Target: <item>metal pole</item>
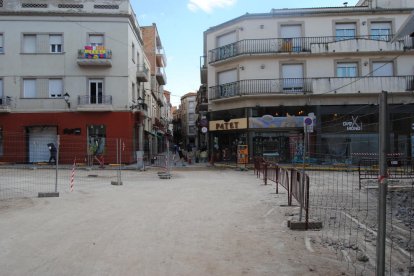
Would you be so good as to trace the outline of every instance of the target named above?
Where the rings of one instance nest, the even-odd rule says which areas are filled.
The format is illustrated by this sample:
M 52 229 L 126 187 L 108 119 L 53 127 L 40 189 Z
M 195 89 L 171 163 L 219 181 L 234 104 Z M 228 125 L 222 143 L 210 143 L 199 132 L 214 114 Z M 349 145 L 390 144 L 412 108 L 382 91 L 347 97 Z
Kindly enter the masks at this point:
M 55 162 L 56 164 L 55 183 L 55 193 L 57 193 L 58 185 L 58 179 L 59 163 L 60 144 L 60 135 L 57 135 L 56 148 L 57 146 L 56 153 L 56 158 Z
M 303 214 L 303 210 L 304 192 L 304 188 L 305 180 L 304 182 L 305 176 L 305 161 L 306 157 L 307 139 L 307 134 L 308 136 L 307 127 L 305 123 L 304 124 L 304 130 L 303 149 L 303 164 L 301 177 L 300 190 L 300 206 L 299 217 L 299 221 L 302 221 Z
M 380 97 L 379 116 L 379 141 L 380 145 L 379 160 L 379 166 L 380 172 L 378 184 L 379 185 L 378 204 L 377 210 L 378 216 L 378 227 L 376 259 L 376 276 L 383 276 L 385 273 L 385 260 L 386 238 L 386 201 L 388 180 L 387 169 L 387 156 L 389 143 L 388 128 L 388 115 L 387 96 L 387 92 L 383 91 Z

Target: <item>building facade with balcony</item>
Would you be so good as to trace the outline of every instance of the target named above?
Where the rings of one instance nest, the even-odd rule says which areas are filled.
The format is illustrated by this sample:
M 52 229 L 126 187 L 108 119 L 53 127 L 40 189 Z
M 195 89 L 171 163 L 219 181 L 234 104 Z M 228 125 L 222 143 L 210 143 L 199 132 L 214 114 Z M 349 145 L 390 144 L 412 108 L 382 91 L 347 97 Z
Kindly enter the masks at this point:
M 167 60 L 161 40 L 156 24 L 154 23 L 149 26 L 142 26 L 141 29 L 143 36 L 145 53 L 150 63 L 150 88 L 146 90 L 146 95 L 147 101 L 151 102 L 152 122 L 152 127 L 145 132 L 145 144 L 150 154 L 156 154 L 165 151 L 166 139 L 166 128 L 163 121 L 162 112 L 165 103 L 164 96 L 164 86 L 167 82 L 165 71 L 165 67 L 167 66 Z
M 197 93 L 191 92 L 186 94 L 181 97 L 180 113 L 181 119 L 181 133 L 182 141 L 179 141 L 186 147 L 187 151 L 189 147 L 194 148 L 196 145 L 197 130 L 196 129 L 196 101 Z
M 311 116 L 315 122 L 314 132 L 311 136 L 311 153 L 323 162 L 352 162 L 355 155 L 378 153 L 378 94 L 385 90 L 391 94 L 392 152 L 411 157 L 414 153 L 414 135 L 412 129 L 414 74 L 412 65 L 414 61 L 413 38 L 406 36 L 392 42 L 393 35 L 412 12 L 414 4 L 403 1 L 374 0 L 370 1 L 360 1 L 356 6 L 348 7 L 288 9 L 272 10 L 268 13 L 247 14 L 208 29 L 204 34 L 204 57 L 207 61 L 200 66 L 202 84 L 207 86 L 209 101 L 208 108 L 210 149 L 214 149 L 218 158 L 236 159 L 237 145 L 248 145 L 250 157 L 273 155 L 281 162 L 292 162 L 301 160 L 301 150 L 303 143 L 303 117 Z
M 49 155 L 47 146 L 38 145 L 46 141 L 55 142 L 58 134 L 61 142 L 61 162 L 68 162 L 66 152 L 69 144 L 78 141 L 76 149 L 79 160 L 83 160 L 88 155 L 103 155 L 107 152 L 114 152 L 117 144 L 108 141 L 117 138 L 124 140 L 124 162 L 134 162 L 135 152 L 144 148 L 142 141 L 147 113 L 144 91 L 149 90 L 150 72 L 150 64 L 144 53 L 142 34 L 136 17 L 128 0 L 121 0 L 111 4 L 106 1 L 29 1 L 11 0 L 0 4 L 0 65 L 0 112 L 1 149 L 0 161 L 27 162 L 36 162 L 47 161 Z M 105 162 L 117 162 L 114 160 L 105 158 Z M 17 141 L 16 137 L 27 137 Z

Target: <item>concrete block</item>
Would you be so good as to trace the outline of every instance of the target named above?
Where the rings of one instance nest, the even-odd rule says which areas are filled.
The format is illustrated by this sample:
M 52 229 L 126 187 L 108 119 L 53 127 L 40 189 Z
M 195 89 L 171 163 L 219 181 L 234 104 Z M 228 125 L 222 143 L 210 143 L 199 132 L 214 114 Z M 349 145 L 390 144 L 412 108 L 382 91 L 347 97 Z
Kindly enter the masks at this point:
M 292 230 L 306 230 L 306 223 L 303 220 L 302 222 L 296 221 L 288 221 L 287 226 Z M 307 230 L 318 230 L 322 229 L 322 222 L 321 222 L 312 221 L 308 223 L 308 228 Z
M 39 192 L 38 195 L 39 198 L 52 197 L 59 197 L 59 192 Z

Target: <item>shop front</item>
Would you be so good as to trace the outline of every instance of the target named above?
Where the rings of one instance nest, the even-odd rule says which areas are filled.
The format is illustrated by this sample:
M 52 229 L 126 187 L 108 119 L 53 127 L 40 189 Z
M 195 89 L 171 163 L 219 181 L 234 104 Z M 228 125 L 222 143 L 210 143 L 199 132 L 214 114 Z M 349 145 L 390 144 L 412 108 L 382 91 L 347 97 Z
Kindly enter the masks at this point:
M 250 140 L 249 144 L 251 149 L 251 157 L 262 157 L 269 161 L 285 163 L 297 162 L 301 162 L 303 157 L 303 150 L 304 146 L 303 139 L 303 124 L 305 116 L 296 116 L 287 114 L 287 116 L 282 116 L 276 117 L 269 115 L 265 115 L 261 117 L 249 117 L 249 134 Z M 314 121 L 315 118 L 313 114 L 309 114 Z
M 236 162 L 237 158 L 237 149 L 238 145 L 246 145 L 248 140 L 247 139 L 247 118 L 235 118 L 237 119 L 211 121 L 209 122 L 210 142 L 212 152 L 215 161 L 229 161 Z

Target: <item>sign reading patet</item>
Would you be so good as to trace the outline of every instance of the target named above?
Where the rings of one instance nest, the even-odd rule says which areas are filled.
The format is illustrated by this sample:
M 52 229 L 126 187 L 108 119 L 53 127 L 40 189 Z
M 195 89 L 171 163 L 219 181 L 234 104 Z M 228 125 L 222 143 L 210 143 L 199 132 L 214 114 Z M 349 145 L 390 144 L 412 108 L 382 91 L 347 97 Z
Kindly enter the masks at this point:
M 241 118 L 239 119 L 233 119 L 227 122 L 223 121 L 225 120 L 211 121 L 209 123 L 209 130 L 212 131 L 220 131 L 233 130 L 246 129 L 247 127 L 247 119 L 245 118 Z

